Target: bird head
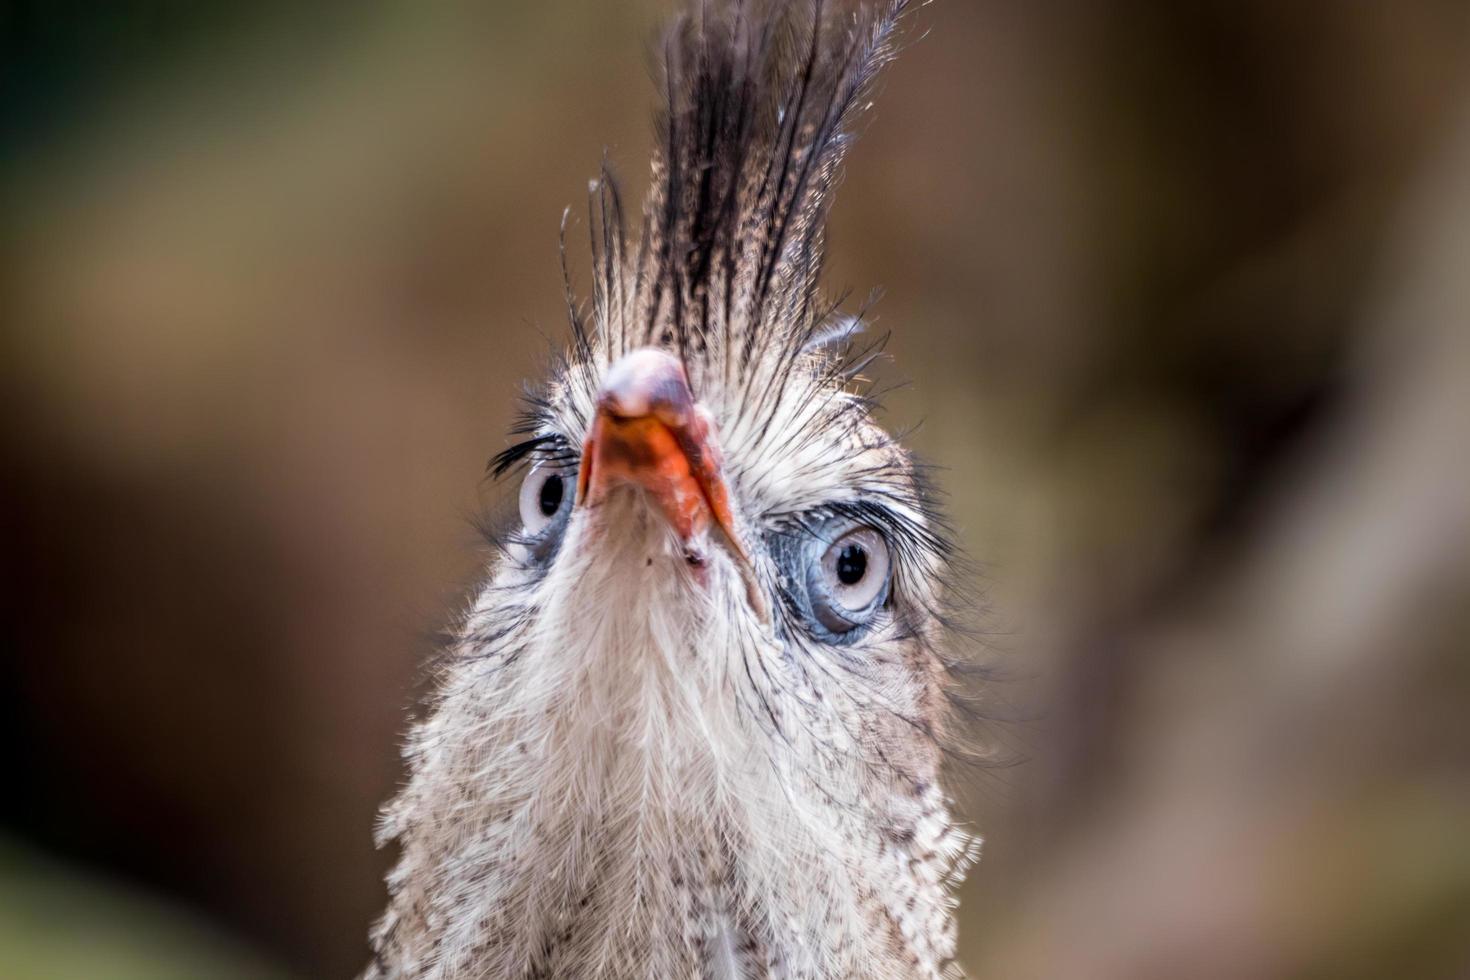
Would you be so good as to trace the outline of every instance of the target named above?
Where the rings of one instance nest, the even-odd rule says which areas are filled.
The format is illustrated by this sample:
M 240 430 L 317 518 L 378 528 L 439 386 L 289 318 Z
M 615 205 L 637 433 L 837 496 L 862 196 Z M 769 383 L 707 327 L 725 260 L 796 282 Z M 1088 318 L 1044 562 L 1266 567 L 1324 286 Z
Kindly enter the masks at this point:
M 861 342 L 861 317 L 842 316 L 818 289 L 826 211 L 851 128 L 878 70 L 889 58 L 903 3 L 857 12 L 752 1 L 702 4 L 674 24 L 664 44 L 664 109 L 640 234 L 627 233 L 619 190 L 604 168 L 590 195 L 594 282 L 587 306 L 567 292 L 572 344 L 532 394 L 515 443 L 493 460 L 494 474 L 516 486 L 517 511 L 488 583 L 478 591 L 452 645 L 434 709 L 409 740 L 412 781 L 387 812 L 382 832 L 404 848 L 375 944 L 384 976 L 413 962 L 416 976 L 947 976 L 954 943 L 948 891 L 973 845 L 949 819 L 939 771 L 946 723 L 943 587 L 949 544 L 913 456 L 878 424 L 862 373 L 876 349 Z

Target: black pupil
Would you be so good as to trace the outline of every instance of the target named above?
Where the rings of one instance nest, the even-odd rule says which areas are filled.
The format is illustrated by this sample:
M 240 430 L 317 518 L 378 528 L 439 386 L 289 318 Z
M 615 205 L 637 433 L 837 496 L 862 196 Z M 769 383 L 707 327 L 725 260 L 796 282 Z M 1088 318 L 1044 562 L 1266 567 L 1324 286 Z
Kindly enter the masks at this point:
M 564 482 L 562 476 L 555 474 L 550 474 L 540 488 L 538 502 L 540 510 L 544 516 L 550 517 L 556 514 L 562 501 L 564 493 Z
M 842 549 L 837 559 L 836 568 L 837 577 L 843 585 L 852 586 L 863 580 L 867 567 L 867 555 L 862 546 L 857 544 L 847 544 Z

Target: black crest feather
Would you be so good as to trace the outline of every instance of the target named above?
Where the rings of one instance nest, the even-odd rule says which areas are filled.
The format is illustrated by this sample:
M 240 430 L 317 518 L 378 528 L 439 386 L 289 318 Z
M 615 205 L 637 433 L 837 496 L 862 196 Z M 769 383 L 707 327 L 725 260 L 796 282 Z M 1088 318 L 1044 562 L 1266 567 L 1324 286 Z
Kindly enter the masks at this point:
M 831 311 L 817 294 L 830 196 L 857 117 L 867 103 L 875 77 L 895 52 L 895 32 L 910 0 L 890 0 L 877 7 L 833 0 L 694 0 L 664 35 L 660 57 L 664 104 L 659 114 L 650 191 L 637 253 L 626 253 L 620 199 L 605 171 L 592 200 L 593 247 L 597 263 L 593 301 L 598 320 L 608 329 L 610 355 L 651 343 L 723 368 L 726 377 L 753 359 L 798 354 Z

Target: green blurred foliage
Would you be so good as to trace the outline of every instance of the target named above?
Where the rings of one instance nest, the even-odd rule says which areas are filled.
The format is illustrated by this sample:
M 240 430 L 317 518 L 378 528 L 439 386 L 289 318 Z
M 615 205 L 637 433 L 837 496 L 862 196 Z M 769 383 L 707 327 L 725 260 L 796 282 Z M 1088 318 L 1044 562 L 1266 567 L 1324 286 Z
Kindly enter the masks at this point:
M 258 955 L 222 937 L 196 917 L 141 892 L 44 859 L 14 840 L 0 838 L 0 974 L 11 980 L 201 980 L 283 980 L 288 975 L 266 964 Z

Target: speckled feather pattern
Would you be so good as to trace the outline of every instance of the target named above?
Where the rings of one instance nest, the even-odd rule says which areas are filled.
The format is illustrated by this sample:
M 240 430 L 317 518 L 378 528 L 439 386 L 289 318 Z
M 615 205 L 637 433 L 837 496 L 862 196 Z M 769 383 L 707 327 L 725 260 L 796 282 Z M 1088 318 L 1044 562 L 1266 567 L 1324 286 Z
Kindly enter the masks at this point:
M 768 623 L 753 614 L 745 582 L 724 552 L 713 552 L 696 582 L 681 543 L 637 489 L 620 488 L 598 507 L 573 510 L 551 558 L 537 561 L 513 534 L 458 627 L 432 703 L 407 742 L 408 784 L 385 811 L 379 837 L 401 848 L 365 978 L 824 980 L 828 978 L 956 978 L 951 891 L 977 846 L 952 820 L 939 774 L 948 732 L 941 586 L 948 546 L 909 454 L 874 422 L 858 373 L 864 360 L 817 291 L 826 207 L 853 120 L 890 48 L 903 3 L 854 14 L 811 4 L 709 1 L 688 11 L 668 32 L 660 142 L 639 241 L 628 241 L 615 185 L 605 176 L 594 185 L 591 214 L 595 276 L 590 310 L 570 301 L 573 347 L 532 399 L 524 427 L 529 455 L 574 468 L 607 367 L 629 349 L 656 345 L 681 356 L 693 391 L 717 428 L 742 541 L 773 613 Z M 823 643 L 804 628 L 775 544 L 831 512 L 881 516 L 894 557 L 887 613 L 849 644 Z

